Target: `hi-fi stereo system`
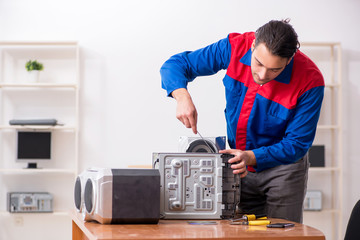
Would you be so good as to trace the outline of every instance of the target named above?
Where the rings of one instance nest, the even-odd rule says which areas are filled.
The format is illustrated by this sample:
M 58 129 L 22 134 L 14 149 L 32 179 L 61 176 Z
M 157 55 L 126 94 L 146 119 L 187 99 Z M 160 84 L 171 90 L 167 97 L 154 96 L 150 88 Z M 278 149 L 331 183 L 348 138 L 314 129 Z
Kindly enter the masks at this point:
M 239 175 L 234 175 L 227 160 L 233 156 L 228 154 L 210 153 L 153 153 L 153 160 L 157 169 L 159 169 L 161 178 L 160 213 L 161 217 L 165 219 L 212 219 L 231 218 L 235 216 L 237 206 L 240 200 L 240 180 Z
M 234 175 L 228 161 L 233 155 L 222 154 L 218 152 L 226 147 L 226 137 L 201 138 L 197 137 L 181 137 L 178 146 L 180 152 L 172 153 L 153 153 L 153 169 L 126 169 L 92 168 L 86 170 L 77 176 L 74 189 L 74 199 L 76 209 L 85 221 L 96 221 L 103 224 L 124 224 L 145 223 L 156 224 L 161 219 L 218 219 L 234 217 L 240 200 L 240 179 L 238 175 Z M 8 211 L 12 213 L 39 212 L 52 212 L 52 194 L 45 192 L 9 192 L 8 197 Z
M 12 213 L 48 213 L 53 211 L 52 206 L 52 199 L 53 199 L 51 194 L 47 192 L 9 192 L 7 195 L 7 210 Z
M 226 141 L 225 137 L 199 138 L 181 137 L 179 143 L 179 153 L 153 153 L 153 169 L 89 169 L 80 174 L 77 178 L 74 191 L 75 207 L 82 214 L 84 221 L 96 221 L 100 223 L 157 223 L 160 219 L 214 219 L 231 218 L 235 216 L 240 199 L 240 179 L 238 175 L 234 175 L 228 161 L 232 155 L 218 153 L 220 149 L 225 149 Z

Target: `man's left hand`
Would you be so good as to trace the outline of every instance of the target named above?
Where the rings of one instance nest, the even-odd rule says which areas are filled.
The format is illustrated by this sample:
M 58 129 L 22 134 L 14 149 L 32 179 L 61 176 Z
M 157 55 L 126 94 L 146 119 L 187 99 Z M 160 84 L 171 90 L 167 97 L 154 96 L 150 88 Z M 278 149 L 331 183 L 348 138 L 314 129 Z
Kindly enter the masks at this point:
M 227 154 L 231 154 L 235 156 L 229 160 L 228 163 L 232 163 L 231 168 L 234 169 L 233 172 L 235 174 L 239 174 L 241 178 L 245 177 L 248 174 L 246 166 L 249 165 L 256 165 L 256 159 L 254 153 L 251 151 L 244 151 L 236 149 L 228 149 L 224 150 L 220 150 L 219 153 Z

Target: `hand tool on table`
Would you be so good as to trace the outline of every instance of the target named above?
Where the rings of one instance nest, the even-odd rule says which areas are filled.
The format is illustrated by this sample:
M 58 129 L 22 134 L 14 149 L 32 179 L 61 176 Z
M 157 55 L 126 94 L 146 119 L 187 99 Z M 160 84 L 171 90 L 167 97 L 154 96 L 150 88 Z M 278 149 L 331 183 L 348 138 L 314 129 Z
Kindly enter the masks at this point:
M 245 221 L 262 220 L 266 220 L 267 218 L 266 214 L 244 214 L 241 218 L 231 219 L 231 222 Z
M 251 220 L 253 221 L 248 221 L 236 222 L 232 222 L 229 224 L 234 225 L 244 225 L 255 226 L 264 225 L 268 225 L 272 222 L 269 220 Z

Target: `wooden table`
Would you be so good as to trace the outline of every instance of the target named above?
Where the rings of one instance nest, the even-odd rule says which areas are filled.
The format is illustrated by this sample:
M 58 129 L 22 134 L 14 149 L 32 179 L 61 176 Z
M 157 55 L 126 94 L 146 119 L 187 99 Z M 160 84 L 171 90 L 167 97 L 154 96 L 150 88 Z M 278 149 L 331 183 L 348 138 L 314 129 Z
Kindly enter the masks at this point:
M 75 213 L 72 217 L 72 227 L 73 225 L 72 236 L 72 240 L 106 240 L 129 239 L 200 239 L 204 240 L 215 239 L 255 239 L 268 240 L 283 239 L 298 240 L 302 239 L 315 240 L 325 240 L 323 233 L 316 229 L 305 225 L 296 223 L 294 227 L 282 229 L 268 228 L 265 226 L 256 226 L 230 225 L 228 220 L 209 220 L 216 222 L 216 225 L 191 225 L 185 220 L 160 220 L 158 224 L 128 225 L 104 225 L 93 222 L 85 222 Z M 282 222 L 289 222 L 279 219 L 271 219 L 271 223 Z

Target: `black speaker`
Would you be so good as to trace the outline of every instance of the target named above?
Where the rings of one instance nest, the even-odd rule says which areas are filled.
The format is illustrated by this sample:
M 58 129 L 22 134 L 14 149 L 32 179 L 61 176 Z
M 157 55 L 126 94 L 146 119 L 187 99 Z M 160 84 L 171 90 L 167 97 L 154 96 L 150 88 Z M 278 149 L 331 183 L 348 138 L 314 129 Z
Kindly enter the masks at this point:
M 325 167 L 325 146 L 323 145 L 313 145 L 309 150 L 309 157 L 310 167 Z

